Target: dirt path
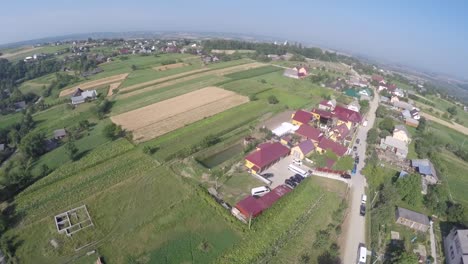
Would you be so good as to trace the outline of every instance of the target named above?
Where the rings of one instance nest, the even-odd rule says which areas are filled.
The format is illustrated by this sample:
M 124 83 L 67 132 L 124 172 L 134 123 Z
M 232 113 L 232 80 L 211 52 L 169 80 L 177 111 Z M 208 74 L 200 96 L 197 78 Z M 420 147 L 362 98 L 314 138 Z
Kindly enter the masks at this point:
M 468 128 L 459 124 L 455 123 L 450 123 L 446 121 L 428 114 L 426 113 L 421 112 L 421 116 L 422 116 L 428 120 L 429 120 L 433 121 L 450 128 L 455 130 L 466 135 L 468 135 Z
M 0 58 L 4 58 L 6 59 L 17 56 L 17 55 L 21 55 L 21 54 L 30 52 L 36 50 L 40 49 L 42 47 L 31 47 L 12 53 L 6 53 L 0 56 Z
M 119 95 L 119 99 L 127 98 L 135 95 L 154 90 L 166 87 L 172 85 L 187 81 L 206 76 L 211 75 L 217 75 L 221 76 L 239 71 L 251 69 L 260 67 L 266 64 L 254 62 L 256 63 L 251 63 L 247 64 L 234 66 L 226 68 L 215 70 L 204 71 L 198 74 L 195 74 L 180 78 L 174 79 L 174 76 L 179 76 L 179 74 L 174 75 L 152 81 L 150 82 L 155 82 L 157 81 L 162 83 L 156 85 L 150 86 L 131 92 L 126 93 Z M 128 87 L 120 90 L 125 92 Z M 167 80 L 169 81 L 163 81 L 163 79 Z
M 80 88 L 84 90 L 89 89 L 100 86 L 117 82 L 122 81 L 128 76 L 128 72 L 123 74 L 115 75 L 108 77 L 79 84 L 75 86 L 61 91 L 59 96 L 61 97 L 65 96 L 70 95 L 78 88 Z
M 116 82 L 118 83 L 114 83 L 110 84 L 110 85 L 107 96 L 112 96 L 113 94 L 113 90 L 117 89 L 121 84 L 123 82 Z

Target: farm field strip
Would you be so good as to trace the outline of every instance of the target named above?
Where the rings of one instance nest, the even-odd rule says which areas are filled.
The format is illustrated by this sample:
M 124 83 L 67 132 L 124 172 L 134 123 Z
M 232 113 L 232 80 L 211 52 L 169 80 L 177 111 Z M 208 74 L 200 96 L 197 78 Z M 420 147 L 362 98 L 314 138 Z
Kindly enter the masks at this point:
M 172 80 L 174 76 L 178 76 L 179 74 L 166 77 L 170 81 L 167 81 L 157 85 L 151 86 L 131 92 L 119 95 L 119 98 L 127 98 L 139 94 L 153 90 L 158 89 L 179 83 L 210 75 L 216 75 L 221 76 L 232 73 L 240 71 L 252 69 L 264 66 L 264 64 L 260 63 L 251 63 L 247 64 L 241 65 L 231 67 L 207 71 L 205 68 L 203 72 L 196 74 L 192 74 L 189 76 L 184 77 Z M 125 87 L 121 90 L 127 91 Z M 195 70 L 196 72 L 200 70 Z M 161 78 L 160 80 L 165 78 Z
M 442 125 L 455 130 L 466 135 L 468 135 L 468 127 L 463 126 L 457 123 L 450 123 L 446 121 L 428 114 L 423 112 L 421 112 L 421 115 L 425 118 L 431 121 L 436 122 Z
M 70 95 L 78 88 L 85 89 L 89 89 L 100 86 L 117 82 L 122 81 L 128 76 L 128 73 L 123 73 L 125 74 L 120 74 L 111 76 L 109 77 L 103 78 L 96 80 L 83 83 L 67 89 L 61 91 L 59 96 L 61 97 L 65 96 Z
M 111 120 L 126 129 L 134 131 L 134 137 L 140 141 L 144 139 L 146 140 L 166 133 L 175 129 L 209 116 L 213 115 L 240 104 L 247 102 L 248 98 L 237 94 L 233 92 L 214 87 L 208 87 L 179 96 L 112 117 Z M 148 136 L 144 136 L 143 133 L 153 132 Z M 161 130 L 156 127 L 161 125 Z M 164 122 L 169 122 L 166 124 L 161 124 Z M 170 118 L 174 120 L 167 120 Z
M 113 90 L 117 89 L 120 86 L 122 82 L 116 82 L 118 83 L 114 83 L 110 84 L 107 96 L 111 96 L 113 94 Z
M 153 67 L 153 70 L 158 71 L 164 71 L 166 70 L 178 68 L 188 66 L 188 64 L 184 63 L 176 63 L 172 64 L 164 65 L 161 66 Z

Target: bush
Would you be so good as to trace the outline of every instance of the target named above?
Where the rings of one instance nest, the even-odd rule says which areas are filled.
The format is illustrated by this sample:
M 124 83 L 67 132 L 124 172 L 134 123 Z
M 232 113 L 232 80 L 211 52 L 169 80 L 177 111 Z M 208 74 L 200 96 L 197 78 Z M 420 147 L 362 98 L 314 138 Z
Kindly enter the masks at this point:
M 268 100 L 269 104 L 275 104 L 279 103 L 279 100 L 275 97 L 277 96 L 272 95 L 268 97 Z

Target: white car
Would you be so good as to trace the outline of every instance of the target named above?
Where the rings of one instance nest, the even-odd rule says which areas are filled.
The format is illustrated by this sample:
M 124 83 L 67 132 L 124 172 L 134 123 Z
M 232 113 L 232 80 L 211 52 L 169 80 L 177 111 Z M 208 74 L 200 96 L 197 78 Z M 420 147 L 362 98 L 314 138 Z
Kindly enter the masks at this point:
M 302 164 L 302 160 L 294 158 L 293 161 L 294 164 L 301 166 Z

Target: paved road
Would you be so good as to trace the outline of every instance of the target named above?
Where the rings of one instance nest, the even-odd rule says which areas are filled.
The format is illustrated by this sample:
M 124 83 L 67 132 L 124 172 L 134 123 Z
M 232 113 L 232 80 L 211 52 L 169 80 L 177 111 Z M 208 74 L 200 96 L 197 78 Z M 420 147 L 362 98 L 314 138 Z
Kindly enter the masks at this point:
M 359 126 L 356 138 L 360 138 L 360 143 L 357 147 L 357 154 L 359 155 L 360 161 L 358 165 L 356 174 L 352 176 L 351 182 L 349 212 L 344 223 L 344 238 L 342 248 L 343 248 L 342 255 L 342 262 L 345 264 L 353 264 L 357 262 L 357 255 L 359 243 L 366 244 L 366 239 L 365 217 L 359 215 L 359 211 L 361 200 L 361 195 L 364 194 L 367 184 L 364 176 L 360 174 L 360 172 L 364 166 L 366 146 L 367 133 L 370 128 L 372 128 L 375 120 L 375 113 L 378 106 L 378 100 L 379 102 L 378 93 L 370 103 L 370 108 L 367 117 L 368 123 L 366 127 Z M 371 201 L 367 200 L 367 207 L 369 207 Z
M 436 243 L 434 233 L 433 227 L 433 223 L 431 220 L 430 227 L 430 233 L 431 251 L 431 255 L 434 259 L 434 260 L 433 264 L 437 264 L 438 263 L 437 260 Z

